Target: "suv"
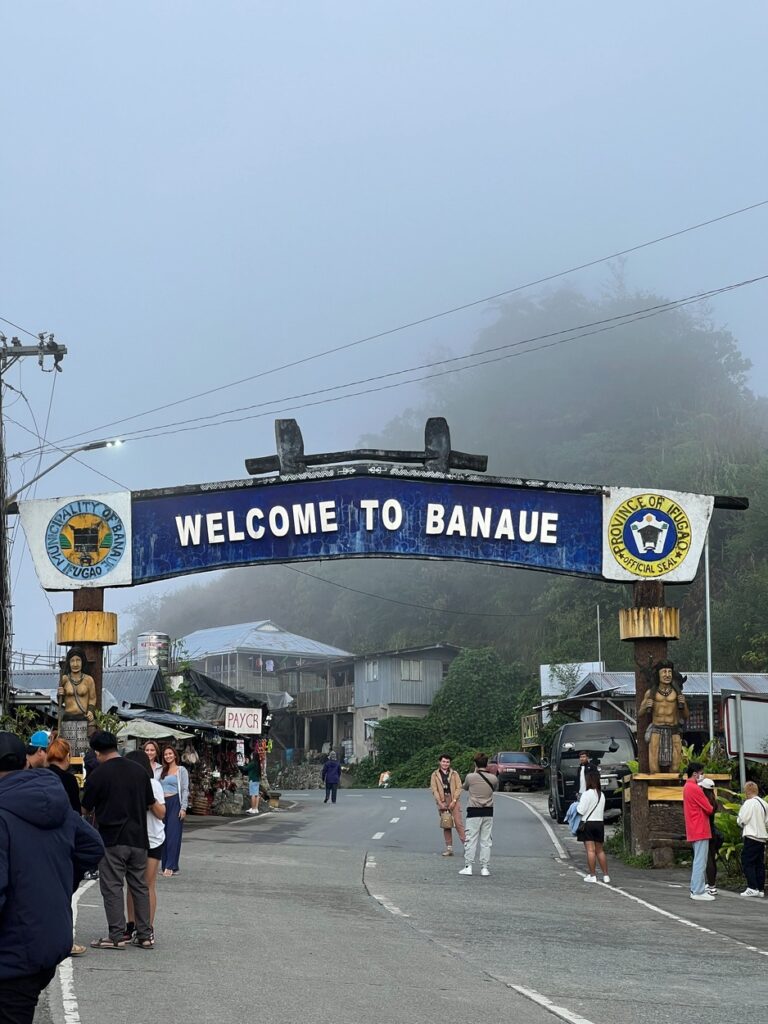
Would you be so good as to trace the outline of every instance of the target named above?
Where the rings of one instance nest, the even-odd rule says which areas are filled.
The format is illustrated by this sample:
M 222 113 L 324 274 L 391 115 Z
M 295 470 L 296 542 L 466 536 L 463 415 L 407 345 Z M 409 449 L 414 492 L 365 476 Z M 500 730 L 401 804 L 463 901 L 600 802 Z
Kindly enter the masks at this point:
M 486 770 L 490 774 L 497 775 L 500 793 L 506 787 L 510 788 L 515 787 L 530 790 L 543 788 L 545 783 L 544 769 L 528 752 L 508 751 L 497 753 L 490 759 Z
M 606 810 L 621 809 L 622 801 L 620 782 L 624 776 L 630 774 L 629 761 L 637 757 L 637 748 L 634 736 L 625 722 L 612 720 L 573 723 L 562 726 L 555 735 L 551 748 L 549 810 L 550 816 L 561 823 L 565 821 L 566 810 L 578 795 L 578 757 L 581 750 L 586 751 L 593 763 L 597 765 L 600 775 L 601 789 L 606 799 Z

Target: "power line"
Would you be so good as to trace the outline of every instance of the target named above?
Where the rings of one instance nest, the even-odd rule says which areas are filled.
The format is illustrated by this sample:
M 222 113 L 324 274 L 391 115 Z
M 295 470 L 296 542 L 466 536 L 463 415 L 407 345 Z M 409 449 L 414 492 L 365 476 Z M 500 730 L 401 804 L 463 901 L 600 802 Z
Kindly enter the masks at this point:
M 517 613 L 490 613 L 448 609 L 444 609 L 396 599 L 350 587 L 316 575 L 291 565 L 284 565 L 283 567 L 299 574 L 355 594 L 407 607 L 444 614 L 503 619 L 530 617 L 538 617 L 544 613 L 539 612 Z
M 718 216 L 569 268 L 426 316 L 280 365 L 234 381 L 125 417 L 68 436 L 59 440 L 68 441 L 116 426 L 201 398 L 289 369 L 381 339 L 412 328 L 509 296 L 530 288 L 553 281 L 568 275 L 626 255 L 768 205 L 767 199 Z
M 236 423 L 299 410 L 393 389 L 492 364 L 516 357 L 533 353 L 613 330 L 705 300 L 714 296 L 745 287 L 768 279 L 768 274 L 753 278 L 629 313 L 595 322 L 596 329 L 574 334 L 579 328 L 573 327 L 469 354 L 450 358 L 399 371 L 393 371 L 363 380 L 316 390 L 294 397 L 302 398 L 339 390 L 412 372 L 416 370 L 446 365 L 451 368 L 418 377 L 303 403 L 297 405 L 241 416 L 232 416 L 212 422 L 200 422 L 211 417 L 198 417 L 175 424 L 158 425 L 122 435 L 137 441 Z M 246 408 L 262 408 L 266 405 L 272 406 L 282 401 L 293 401 L 292 397 L 273 400 Z M 531 348 L 521 348 L 533 342 L 554 337 L 557 339 Z M 478 355 L 501 351 L 505 354 L 486 359 L 477 359 Z M 464 366 L 449 365 L 469 359 L 476 360 Z M 511 348 L 520 350 L 510 352 Z M 218 416 L 228 415 L 220 412 Z
M 9 325 L 15 329 L 20 331 L 34 338 L 38 339 L 39 335 L 22 327 L 3 317 L 0 317 L 0 321 Z

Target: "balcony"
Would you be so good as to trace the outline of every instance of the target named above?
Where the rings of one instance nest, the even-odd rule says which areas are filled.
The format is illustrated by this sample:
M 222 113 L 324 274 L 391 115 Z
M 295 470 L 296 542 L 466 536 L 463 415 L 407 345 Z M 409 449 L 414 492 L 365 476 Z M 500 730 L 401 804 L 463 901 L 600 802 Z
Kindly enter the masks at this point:
M 300 692 L 296 695 L 294 708 L 300 714 L 346 712 L 348 708 L 354 704 L 354 685 L 335 687 Z

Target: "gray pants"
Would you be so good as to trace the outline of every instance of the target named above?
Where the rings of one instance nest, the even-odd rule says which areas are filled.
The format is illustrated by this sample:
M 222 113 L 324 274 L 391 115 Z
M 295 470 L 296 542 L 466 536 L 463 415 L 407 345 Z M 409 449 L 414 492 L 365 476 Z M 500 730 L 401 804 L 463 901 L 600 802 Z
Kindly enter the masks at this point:
M 487 867 L 489 862 L 492 844 L 492 837 L 493 817 L 467 817 L 466 824 L 466 836 L 464 844 L 464 851 L 465 865 L 471 866 L 474 861 L 479 838 L 480 849 L 479 858 L 481 867 Z
M 151 935 L 149 903 L 149 893 L 146 881 L 147 850 L 121 845 L 106 847 L 105 854 L 99 865 L 99 882 L 109 930 L 109 937 L 113 942 L 122 939 L 126 930 L 124 887 L 126 881 L 133 898 L 136 930 L 139 940 L 148 939 Z

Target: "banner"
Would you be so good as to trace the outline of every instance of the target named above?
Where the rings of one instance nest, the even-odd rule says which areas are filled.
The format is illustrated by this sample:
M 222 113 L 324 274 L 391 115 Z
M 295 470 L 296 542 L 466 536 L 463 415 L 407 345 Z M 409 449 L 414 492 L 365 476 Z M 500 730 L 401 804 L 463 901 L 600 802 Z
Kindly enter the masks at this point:
M 259 735 L 262 730 L 262 712 L 261 708 L 226 707 L 223 729 L 241 735 Z
M 158 490 L 20 502 L 21 520 L 40 580 L 47 590 L 133 585 L 236 566 L 359 557 L 416 558 L 466 561 L 620 581 L 657 578 L 669 583 L 689 582 L 696 574 L 715 500 L 711 496 L 645 489 L 614 488 L 443 474 L 403 467 L 368 464 L 308 472 L 291 478 L 270 477 Z

